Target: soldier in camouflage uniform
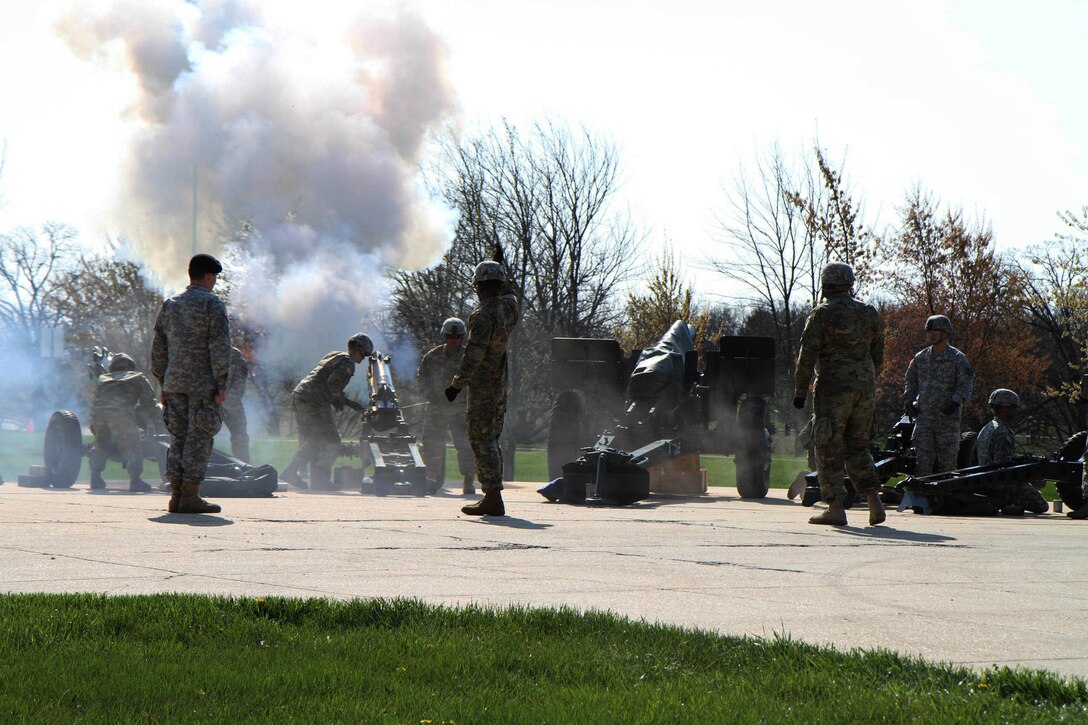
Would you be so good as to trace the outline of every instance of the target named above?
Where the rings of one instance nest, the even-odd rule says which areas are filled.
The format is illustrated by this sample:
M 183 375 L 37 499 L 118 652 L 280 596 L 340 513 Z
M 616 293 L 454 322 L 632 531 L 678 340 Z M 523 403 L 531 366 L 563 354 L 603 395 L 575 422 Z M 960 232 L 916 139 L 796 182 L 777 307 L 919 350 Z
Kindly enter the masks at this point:
M 222 421 L 230 433 L 231 450 L 233 457 L 249 463 L 250 459 L 249 438 L 247 428 L 247 420 L 243 404 L 243 400 L 249 371 L 247 362 L 239 349 L 232 346 L 230 372 L 226 399 L 221 407 Z
M 151 355 L 151 371 L 161 385 L 165 427 L 173 437 L 167 457 L 166 478 L 172 490 L 168 511 L 180 513 L 218 513 L 221 508 L 202 499 L 199 492 L 212 450 L 214 437 L 221 427 L 220 406 L 225 398 L 230 369 L 231 342 L 228 318 L 224 304 L 212 291 L 222 267 L 214 257 L 199 253 L 191 259 L 188 270 L 190 283 L 184 292 L 165 301 L 157 319 Z
M 445 477 L 445 457 L 447 436 L 451 436 L 457 453 L 458 468 L 463 477 L 462 494 L 467 495 L 476 493 L 473 485 L 474 469 L 472 450 L 469 444 L 466 422 L 466 409 L 463 401 L 448 402 L 444 396 L 444 389 L 459 367 L 462 355 L 462 345 L 466 331 L 465 323 L 457 318 L 448 318 L 442 325 L 441 331 L 446 343 L 435 347 L 423 356 L 418 369 L 417 378 L 428 403 L 423 425 L 421 454 L 427 468 L 435 482 L 434 491 L 442 487 Z
M 505 414 L 508 382 L 506 350 L 510 336 L 518 320 L 517 299 L 500 262 L 486 261 L 478 264 L 474 272 L 474 282 L 479 301 L 468 320 L 468 337 L 459 367 L 445 393 L 448 400 L 453 403 L 463 387 L 468 386 L 466 413 L 469 440 L 474 456 L 477 474 L 485 497 L 478 502 L 461 509 L 466 515 L 505 515 L 505 509 L 501 494 L 503 487 L 503 463 L 499 442 Z
M 1015 417 L 1019 406 L 1019 398 L 1015 392 L 1007 389 L 997 389 L 990 394 L 988 402 L 994 414 L 994 419 L 981 429 L 976 440 L 976 452 L 980 466 L 1008 463 L 1013 458 L 1015 449 L 1015 438 L 1009 425 Z M 1040 514 L 1049 511 L 1049 505 L 1036 487 L 1024 481 L 1005 494 L 1006 499 L 1001 512 L 1007 515 L 1022 515 L 1024 511 Z
M 809 315 L 803 332 L 795 377 L 794 407 L 802 410 L 813 377 L 813 436 L 821 494 L 828 507 L 825 512 L 809 519 L 812 524 L 846 525 L 844 468 L 857 492 L 868 500 L 870 526 L 885 521 L 885 513 L 878 494 L 879 482 L 870 450 L 875 399 L 876 371 L 883 361 L 883 324 L 875 308 L 852 298 L 853 270 L 848 264 L 830 263 L 824 267 L 821 277 L 823 301 Z
M 340 411 L 346 406 L 362 411 L 363 406 L 345 396 L 344 390 L 354 375 L 356 366 L 374 352 L 374 345 L 367 335 L 359 333 L 348 339 L 348 352 L 333 351 L 325 355 L 316 366 L 293 390 L 292 399 L 299 437 L 299 448 L 280 478 L 286 482 L 301 488 L 310 487 L 299 474 L 312 464 L 312 483 L 314 488 L 327 489 L 332 487 L 332 467 L 341 450 L 341 439 L 333 414 L 333 409 Z
M 906 413 L 915 417 L 915 427 L 912 440 L 916 456 L 914 476 L 923 476 L 956 469 L 960 438 L 960 419 L 963 403 L 969 399 L 972 393 L 974 373 L 965 355 L 947 342 L 953 328 L 950 320 L 941 314 L 927 318 L 926 331 L 930 346 L 916 354 L 908 366 L 903 402 Z
M 105 485 L 102 475 L 110 455 L 119 453 L 130 478 L 130 492 L 148 492 L 152 487 L 141 479 L 145 455 L 141 431 L 148 414 L 161 412 L 148 378 L 135 370 L 135 362 L 130 356 L 121 353 L 112 355 L 107 373 L 99 376 L 94 391 L 90 415 L 90 428 L 95 437 L 94 444 L 88 455 L 92 489 L 104 489 Z

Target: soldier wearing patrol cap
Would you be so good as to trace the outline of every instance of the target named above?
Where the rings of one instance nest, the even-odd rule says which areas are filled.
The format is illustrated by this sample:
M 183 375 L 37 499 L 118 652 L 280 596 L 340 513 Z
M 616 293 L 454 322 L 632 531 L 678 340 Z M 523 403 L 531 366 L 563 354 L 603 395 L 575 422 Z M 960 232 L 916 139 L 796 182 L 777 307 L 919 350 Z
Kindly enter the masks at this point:
M 448 318 L 443 323 L 440 331 L 445 343 L 433 348 L 422 357 L 416 376 L 427 403 L 423 426 L 421 454 L 432 482 L 432 492 L 441 489 L 445 479 L 445 457 L 447 437 L 452 437 L 457 456 L 459 471 L 463 477 L 462 494 L 467 495 L 475 493 L 473 482 L 475 470 L 472 452 L 468 437 L 464 399 L 458 399 L 452 402 L 446 400 L 444 390 L 460 365 L 466 331 L 465 323 L 458 318 Z
M 1015 450 L 1015 438 L 1009 424 L 1013 421 L 1017 413 L 1020 401 L 1018 395 L 1012 390 L 1001 388 L 991 392 L 988 402 L 995 417 L 980 430 L 976 440 L 976 450 L 979 465 L 983 466 L 1007 463 L 1012 460 Z M 1049 511 L 1049 505 L 1038 489 L 1030 483 L 1024 482 L 1007 490 L 1001 513 L 1008 515 L 1020 515 L 1027 511 L 1039 514 Z
M 960 419 L 963 405 L 972 395 L 974 372 L 964 353 L 949 344 L 949 338 L 953 331 L 952 322 L 945 315 L 935 315 L 928 318 L 925 327 L 929 346 L 916 354 L 908 366 L 903 401 L 905 412 L 915 418 L 915 427 L 912 441 L 916 454 L 914 476 L 923 476 L 955 469 L 960 442 Z
M 332 487 L 332 467 L 341 450 L 341 440 L 332 410 L 341 410 L 346 406 L 362 411 L 363 406 L 345 396 L 344 389 L 355 374 L 355 366 L 374 353 L 374 344 L 366 334 L 358 333 L 348 340 L 348 352 L 333 351 L 326 354 L 315 367 L 293 390 L 292 401 L 299 437 L 299 448 L 281 475 L 282 480 L 301 489 L 311 486 L 300 475 L 312 464 L 312 482 L 314 488 L 328 489 Z
M 846 526 L 844 468 L 856 491 L 868 500 L 870 526 L 885 521 L 885 512 L 878 495 L 879 481 L 870 451 L 873 414 L 875 409 L 876 372 L 883 360 L 883 324 L 875 308 L 852 297 L 854 270 L 845 263 L 829 263 L 821 272 L 821 290 L 824 301 L 812 310 L 806 321 L 796 367 L 794 408 L 803 409 L 810 384 L 813 388 L 813 420 L 812 431 L 821 495 L 829 507 L 822 514 L 809 518 L 811 524 Z
M 446 399 L 453 403 L 463 388 L 467 386 L 466 422 L 477 473 L 485 497 L 475 504 L 463 507 L 462 512 L 468 515 L 504 515 L 505 509 L 501 494 L 503 487 L 503 464 L 499 442 L 504 420 L 508 386 L 506 350 L 510 336 L 518 320 L 517 300 L 501 263 L 494 261 L 479 262 L 474 271 L 474 283 L 479 301 L 468 320 L 468 338 L 457 371 L 445 391 Z
M 165 475 L 173 491 L 167 511 L 179 513 L 218 513 L 221 509 L 199 497 L 199 489 L 205 475 L 215 435 L 221 427 L 220 406 L 225 399 L 230 371 L 231 339 L 225 304 L 212 291 L 223 266 L 209 254 L 196 254 L 190 261 L 188 271 L 190 283 L 184 292 L 165 301 L 157 319 L 151 354 L 151 371 L 161 385 L 165 427 L 173 437 L 167 456 Z

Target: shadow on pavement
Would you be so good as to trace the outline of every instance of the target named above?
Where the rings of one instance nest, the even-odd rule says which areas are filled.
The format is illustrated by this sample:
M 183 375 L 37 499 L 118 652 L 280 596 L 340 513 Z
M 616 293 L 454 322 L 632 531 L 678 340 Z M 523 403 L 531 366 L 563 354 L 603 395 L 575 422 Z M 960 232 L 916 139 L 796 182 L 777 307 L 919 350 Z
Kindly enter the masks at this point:
M 171 514 L 167 513 L 147 520 L 156 523 L 165 524 L 186 525 L 196 527 L 213 527 L 233 525 L 234 521 L 217 516 L 205 514 Z
M 552 527 L 552 524 L 544 524 L 509 516 L 482 516 L 480 517 L 472 517 L 467 520 L 477 523 L 494 526 L 500 526 L 519 529 L 534 530 L 540 530 Z
M 848 526 L 844 527 L 828 527 L 839 533 L 862 538 L 907 541 L 918 543 L 940 543 L 958 540 L 954 537 L 936 534 L 923 533 L 897 529 L 881 525 L 871 527 Z

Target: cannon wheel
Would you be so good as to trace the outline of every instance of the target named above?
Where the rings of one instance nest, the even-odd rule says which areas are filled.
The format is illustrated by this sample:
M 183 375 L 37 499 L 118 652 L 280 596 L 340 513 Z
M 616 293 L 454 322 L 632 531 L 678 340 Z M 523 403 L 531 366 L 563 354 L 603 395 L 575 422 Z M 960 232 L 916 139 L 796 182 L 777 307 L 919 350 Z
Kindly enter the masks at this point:
M 56 411 L 52 415 L 47 425 L 44 442 L 44 463 L 47 470 L 50 485 L 59 488 L 68 488 L 74 484 L 79 475 L 84 450 L 83 446 L 81 426 L 77 416 L 69 411 Z
M 581 394 L 577 390 L 569 389 L 558 393 L 549 412 L 547 457 L 549 481 L 563 476 L 562 466 L 575 460 L 581 455 L 580 448 L 587 444 L 585 427 L 586 419 L 585 408 Z
M 738 412 L 738 424 L 740 431 L 740 446 L 735 454 L 736 484 L 739 495 L 743 498 L 754 499 L 764 498 L 768 492 L 770 484 L 771 447 L 769 434 L 766 428 L 766 399 L 756 396 L 751 396 L 744 399 L 740 404 Z
M 1081 431 L 1068 438 L 1056 454 L 1057 458 L 1062 461 L 1078 461 L 1084 456 L 1088 435 L 1088 431 Z M 1077 481 L 1068 482 L 1060 481 L 1056 485 L 1063 503 L 1072 510 L 1079 509 L 1086 503 L 1081 482 Z
M 972 467 L 978 465 L 978 460 L 976 448 L 978 433 L 973 431 L 962 434 L 957 456 L 957 469 Z

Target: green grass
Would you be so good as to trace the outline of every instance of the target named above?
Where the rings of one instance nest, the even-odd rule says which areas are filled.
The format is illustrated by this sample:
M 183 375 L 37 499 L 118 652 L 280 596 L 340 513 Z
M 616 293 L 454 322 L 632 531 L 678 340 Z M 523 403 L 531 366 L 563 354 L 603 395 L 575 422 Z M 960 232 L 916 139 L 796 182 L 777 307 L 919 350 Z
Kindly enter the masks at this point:
M 272 598 L 214 598 L 192 595 L 117 597 L 69 594 L 0 596 L 0 665 L 3 669 L 0 712 L 5 722 L 124 722 L 128 721 L 476 723 L 733 722 L 1083 722 L 1088 715 L 1088 685 L 1037 671 L 1001 668 L 977 672 L 927 663 L 887 652 L 841 653 L 780 638 L 756 640 L 636 623 L 604 613 L 579 614 L 570 610 L 441 608 L 406 600 L 342 602 Z

